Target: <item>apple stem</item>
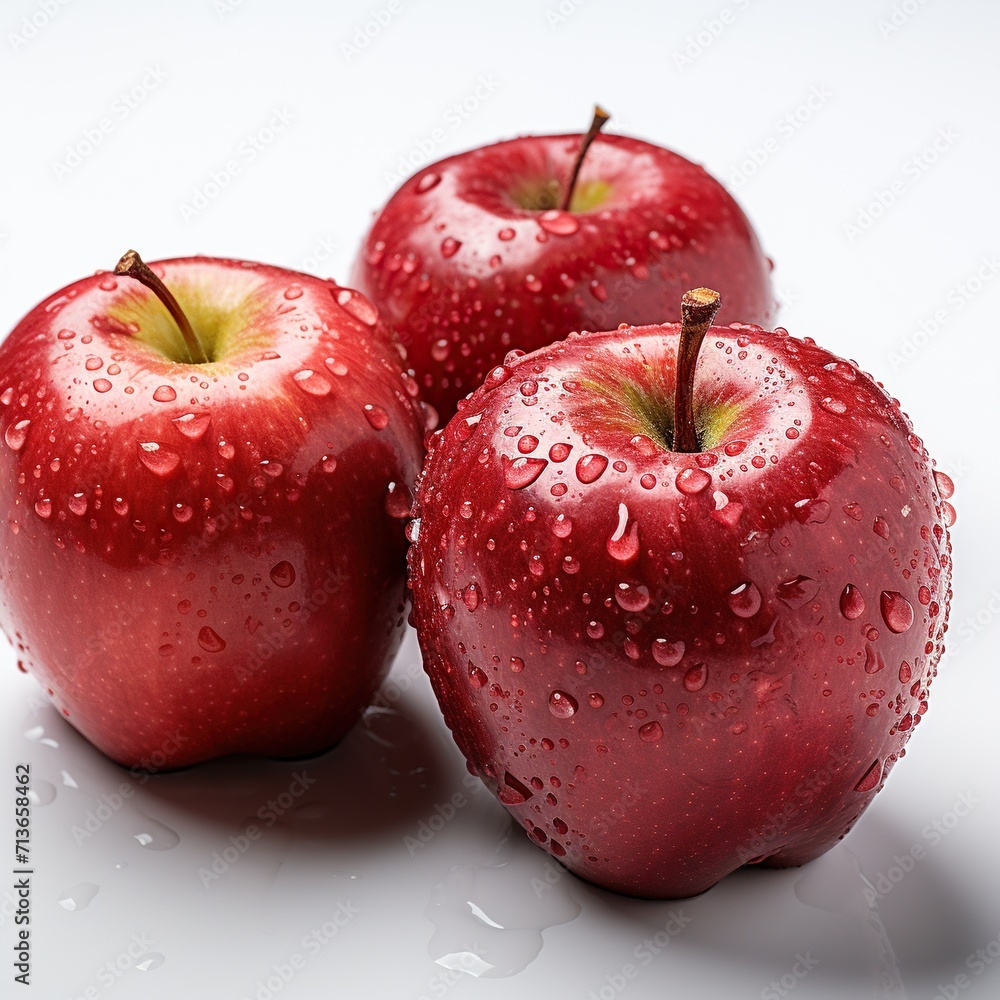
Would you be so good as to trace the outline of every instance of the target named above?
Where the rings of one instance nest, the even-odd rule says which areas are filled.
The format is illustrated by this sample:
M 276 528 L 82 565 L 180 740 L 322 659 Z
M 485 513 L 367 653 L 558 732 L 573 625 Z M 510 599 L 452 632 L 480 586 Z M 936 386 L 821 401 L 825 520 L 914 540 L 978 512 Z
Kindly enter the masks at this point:
M 692 453 L 701 450 L 694 417 L 694 385 L 695 371 L 701 346 L 721 303 L 719 292 L 706 288 L 697 288 L 685 292 L 682 298 L 682 317 L 676 364 L 676 378 L 674 404 L 674 422 L 673 451 Z
M 564 190 L 560 207 L 560 211 L 568 211 L 577 181 L 584 159 L 589 148 L 605 124 L 611 116 L 599 106 L 595 105 L 592 121 L 587 132 L 582 138 L 569 180 Z
M 210 360 L 196 332 L 174 296 L 164 283 L 142 259 L 136 251 L 128 250 L 120 259 L 114 269 L 114 274 L 127 276 L 135 279 L 155 293 L 176 323 L 186 344 L 191 364 L 205 364 Z

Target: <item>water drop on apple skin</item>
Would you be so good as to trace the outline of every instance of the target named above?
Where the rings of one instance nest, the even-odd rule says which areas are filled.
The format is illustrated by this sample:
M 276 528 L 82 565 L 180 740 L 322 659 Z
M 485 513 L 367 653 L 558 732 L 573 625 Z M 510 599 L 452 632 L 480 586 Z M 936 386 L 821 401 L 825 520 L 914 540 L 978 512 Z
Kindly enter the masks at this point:
M 880 607 L 883 618 L 888 628 L 894 633 L 899 634 L 905 632 L 912 626 L 914 619 L 913 607 L 903 595 L 895 591 L 882 591 L 880 598 Z
M 226 647 L 226 642 L 214 629 L 207 625 L 201 628 L 197 637 L 199 646 L 208 652 L 216 653 L 223 651 Z
M 290 587 L 294 584 L 296 577 L 296 572 L 292 564 L 286 560 L 282 560 L 273 566 L 269 573 L 270 578 L 275 585 L 281 588 L 286 588 Z
M 566 719 L 572 717 L 578 711 L 578 703 L 572 696 L 565 692 L 560 690 L 553 690 L 550 695 L 548 700 L 549 710 L 555 718 Z
M 731 590 L 727 596 L 727 602 L 733 613 L 742 618 L 751 618 L 759 611 L 762 601 L 762 596 L 759 589 L 752 582 L 746 581 Z
M 860 617 L 864 613 L 865 607 L 865 602 L 863 596 L 856 586 L 851 584 L 847 584 L 842 592 L 839 603 L 841 612 L 844 618 L 848 620 L 854 620 Z

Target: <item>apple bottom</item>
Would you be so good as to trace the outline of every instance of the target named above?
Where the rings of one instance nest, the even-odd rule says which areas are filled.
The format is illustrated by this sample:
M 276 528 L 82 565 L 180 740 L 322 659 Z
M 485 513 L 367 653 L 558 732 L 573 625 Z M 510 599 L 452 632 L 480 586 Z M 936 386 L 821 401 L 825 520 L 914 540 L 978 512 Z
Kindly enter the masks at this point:
M 33 546 L 10 571 L 22 580 L 66 580 L 64 593 L 27 599 L 23 587 L 14 598 L 21 607 L 4 609 L 4 620 L 21 622 L 21 629 L 12 636 L 28 669 L 47 690 L 65 718 L 108 757 L 123 765 L 156 771 L 171 770 L 228 753 L 287 758 L 315 755 L 335 745 L 351 729 L 384 677 L 403 637 L 405 604 L 399 544 L 374 545 L 367 561 L 342 565 L 319 554 L 334 547 L 317 541 L 314 552 L 284 550 L 292 559 L 279 560 L 268 544 L 249 557 L 243 545 L 224 546 L 189 562 L 127 570 L 89 562 L 72 551 Z M 293 583 L 278 575 L 275 566 L 298 565 Z
M 853 727 L 822 720 L 804 721 L 790 711 L 753 719 L 738 735 L 719 721 L 675 720 L 677 739 L 671 743 L 671 728 L 664 723 L 664 737 L 653 744 L 636 739 L 625 725 L 595 737 L 569 738 L 570 750 L 530 751 L 511 758 L 498 738 L 466 712 L 451 715 L 452 733 L 476 772 L 526 831 L 529 838 L 578 876 L 605 889 L 646 899 L 678 899 L 698 895 L 744 864 L 776 868 L 804 865 L 837 845 L 868 806 L 904 747 L 909 733 L 891 735 L 870 725 Z M 456 690 L 448 690 L 449 673 L 431 673 L 439 700 L 455 699 Z M 546 707 L 524 705 L 542 727 Z M 562 767 L 558 757 L 571 752 L 575 767 Z

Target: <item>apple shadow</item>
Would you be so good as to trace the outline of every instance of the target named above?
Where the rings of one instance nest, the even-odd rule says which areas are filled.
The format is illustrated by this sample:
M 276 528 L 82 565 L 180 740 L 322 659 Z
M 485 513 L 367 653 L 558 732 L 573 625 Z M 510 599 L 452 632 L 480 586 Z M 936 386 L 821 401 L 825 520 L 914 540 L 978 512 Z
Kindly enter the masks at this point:
M 954 861 L 930 854 L 886 892 L 880 893 L 872 884 L 912 842 L 912 836 L 877 812 L 860 824 L 845 842 L 804 867 L 787 869 L 742 868 L 697 897 L 671 901 L 652 901 L 624 897 L 577 879 L 577 897 L 595 918 L 633 926 L 637 943 L 677 924 L 670 919 L 679 912 L 687 920 L 670 943 L 673 949 L 704 951 L 744 969 L 760 968 L 761 986 L 789 971 L 801 955 L 823 956 L 813 976 L 851 996 L 903 996 L 908 989 L 919 995 L 938 981 L 950 981 L 964 966 L 969 953 L 995 934 L 995 926 L 973 908 L 961 885 L 970 878 L 970 868 L 956 870 Z M 855 852 L 885 860 L 885 864 L 861 865 Z
M 187 817 L 201 833 L 222 841 L 252 824 L 262 829 L 277 827 L 300 838 L 335 845 L 387 837 L 398 842 L 402 830 L 409 832 L 433 807 L 433 803 L 452 794 L 454 763 L 443 744 L 448 734 L 436 732 L 403 695 L 392 707 L 370 707 L 339 744 L 320 755 L 296 759 L 278 759 L 240 755 L 227 756 L 165 773 L 133 772 L 100 753 L 49 705 L 36 712 L 34 721 L 59 744 L 62 772 L 72 774 L 73 786 L 98 802 L 118 794 L 123 785 L 129 789 L 128 807 L 184 827 Z

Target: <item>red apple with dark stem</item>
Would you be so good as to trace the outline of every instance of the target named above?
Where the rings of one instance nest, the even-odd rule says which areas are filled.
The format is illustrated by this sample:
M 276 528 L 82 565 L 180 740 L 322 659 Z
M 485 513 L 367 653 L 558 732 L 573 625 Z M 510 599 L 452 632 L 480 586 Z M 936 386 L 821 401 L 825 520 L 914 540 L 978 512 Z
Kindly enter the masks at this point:
M 805 340 L 747 325 L 709 328 L 719 296 L 699 288 L 683 297 L 683 323 L 581 335 L 523 357 L 514 352 L 433 439 L 418 488 L 409 559 L 416 625 L 426 666 L 449 727 L 469 763 L 537 842 L 583 878 L 624 893 L 659 898 L 693 896 L 743 864 L 798 865 L 816 857 L 842 838 L 870 802 L 921 720 L 943 645 L 950 591 L 950 480 L 936 473 L 899 404 L 858 368 Z
M 767 323 L 774 313 L 769 264 L 748 221 L 732 197 L 703 168 L 666 149 L 629 136 L 597 134 L 607 117 L 599 107 L 588 134 L 521 137 L 456 155 L 422 169 L 401 186 L 374 221 L 355 263 L 352 282 L 372 299 L 403 342 L 426 399 L 447 419 L 454 413 L 458 400 L 474 389 L 511 348 L 535 350 L 575 330 L 602 330 L 623 322 L 656 323 L 679 318 L 675 308 L 683 291 L 700 279 L 721 289 L 726 302 L 722 319 Z
M 0 449 L 0 503 L 5 513 L 0 618 L 23 667 L 38 679 L 70 722 L 115 761 L 141 766 L 150 759 L 174 767 L 229 753 L 298 756 L 328 748 L 351 726 L 382 678 L 403 635 L 405 518 L 422 451 L 422 420 L 413 380 L 402 374 L 398 352 L 370 302 L 354 290 L 276 267 L 201 257 L 146 264 L 130 251 L 113 274 L 100 273 L 62 289 L 28 314 L 0 347 L 0 397 L 4 442 Z

